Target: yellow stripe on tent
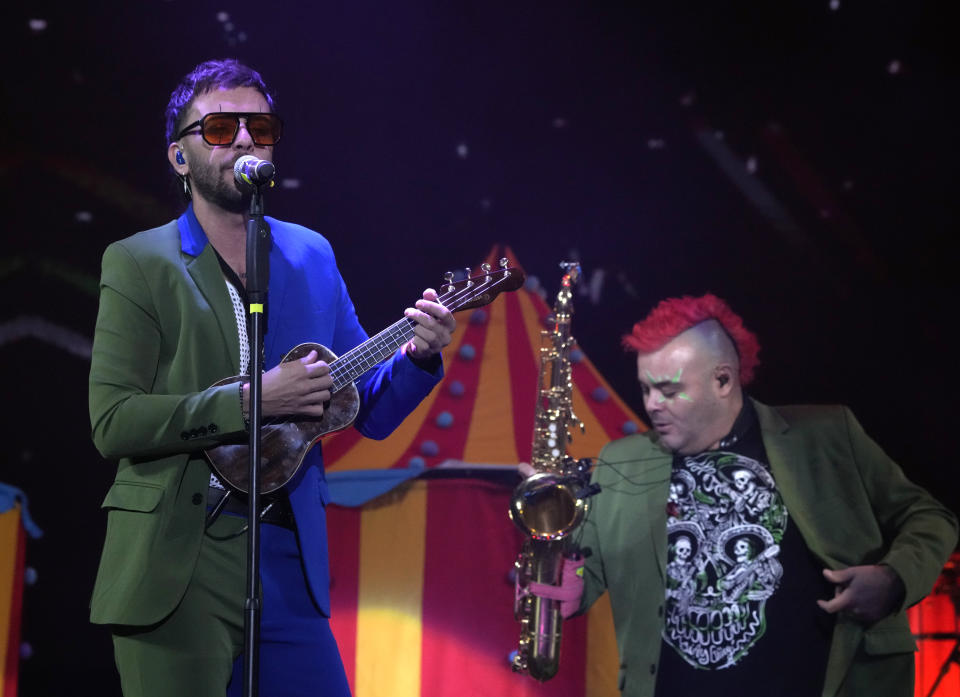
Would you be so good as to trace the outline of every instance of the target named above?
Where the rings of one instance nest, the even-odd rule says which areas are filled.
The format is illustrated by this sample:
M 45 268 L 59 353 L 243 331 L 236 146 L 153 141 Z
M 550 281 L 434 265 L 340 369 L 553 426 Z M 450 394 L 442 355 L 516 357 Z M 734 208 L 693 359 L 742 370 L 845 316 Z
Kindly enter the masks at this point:
M 490 304 L 483 356 L 468 434 L 462 459 L 466 462 L 513 464 L 519 462 L 515 444 L 512 396 L 508 347 L 506 306 L 504 302 Z
M 358 583 L 355 688 L 355 697 L 419 697 L 421 684 L 422 604 L 425 544 L 427 484 L 423 481 L 414 481 L 390 494 L 390 505 L 369 505 L 361 513 Z
M 605 592 L 594 604 L 587 614 L 587 634 L 585 688 L 585 697 L 619 697 L 620 693 L 617 684 L 617 678 L 619 671 L 617 646 L 609 594 Z

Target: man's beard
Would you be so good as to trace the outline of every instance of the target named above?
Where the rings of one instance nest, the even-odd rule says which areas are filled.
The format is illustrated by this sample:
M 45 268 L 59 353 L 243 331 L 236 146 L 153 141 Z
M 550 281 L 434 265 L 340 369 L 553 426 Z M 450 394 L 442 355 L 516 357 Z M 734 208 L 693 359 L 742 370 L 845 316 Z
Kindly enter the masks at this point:
M 249 210 L 252 192 L 240 188 L 239 184 L 234 179 L 224 180 L 220 170 L 216 170 L 211 167 L 203 167 L 199 169 L 194 168 L 190 175 L 191 190 L 197 193 L 204 199 L 228 212 L 235 213 L 244 213 Z

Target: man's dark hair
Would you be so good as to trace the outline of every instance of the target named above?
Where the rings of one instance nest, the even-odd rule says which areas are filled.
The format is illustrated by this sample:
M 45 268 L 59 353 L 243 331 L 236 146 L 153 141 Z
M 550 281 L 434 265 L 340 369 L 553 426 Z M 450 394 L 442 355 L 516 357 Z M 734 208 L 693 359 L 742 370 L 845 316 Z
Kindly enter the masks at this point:
M 184 127 L 186 115 L 192 103 L 197 97 L 217 89 L 231 89 L 241 87 L 252 87 L 258 90 L 264 97 L 271 110 L 275 111 L 274 98 L 267 89 L 265 83 L 258 72 L 234 59 L 206 61 L 198 65 L 182 79 L 171 95 L 166 110 L 166 138 L 165 145 L 173 142 L 180 130 Z

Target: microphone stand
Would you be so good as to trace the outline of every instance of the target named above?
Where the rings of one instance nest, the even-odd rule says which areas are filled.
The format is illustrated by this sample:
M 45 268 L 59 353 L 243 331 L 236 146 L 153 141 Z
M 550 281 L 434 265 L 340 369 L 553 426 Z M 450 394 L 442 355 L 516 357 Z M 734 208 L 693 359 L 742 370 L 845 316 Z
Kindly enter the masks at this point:
M 247 293 L 249 302 L 250 381 L 248 511 L 248 539 L 247 594 L 244 610 L 244 650 L 243 697 L 256 697 L 258 691 L 260 614 L 260 528 L 259 505 L 260 493 L 259 470 L 261 448 L 262 394 L 264 315 L 269 275 L 269 250 L 270 234 L 264 220 L 262 195 L 259 185 L 254 185 L 246 234 Z

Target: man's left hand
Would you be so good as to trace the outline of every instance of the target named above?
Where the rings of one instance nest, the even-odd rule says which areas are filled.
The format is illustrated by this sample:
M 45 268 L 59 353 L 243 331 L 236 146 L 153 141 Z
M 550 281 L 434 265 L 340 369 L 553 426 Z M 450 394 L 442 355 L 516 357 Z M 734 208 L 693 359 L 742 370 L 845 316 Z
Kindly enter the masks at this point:
M 405 351 L 410 358 L 419 361 L 426 360 L 437 354 L 450 343 L 456 322 L 451 312 L 438 302 L 438 297 L 435 290 L 428 288 L 423 293 L 423 297 L 415 303 L 415 307 L 405 309 L 405 316 L 415 321 L 414 336 L 405 346 Z
M 860 623 L 871 624 L 894 612 L 902 601 L 905 591 L 902 580 L 891 567 L 884 565 L 863 565 L 837 570 L 823 569 L 823 575 L 828 581 L 836 585 L 834 598 L 827 600 L 817 600 L 817 604 L 828 613 L 842 612 Z

